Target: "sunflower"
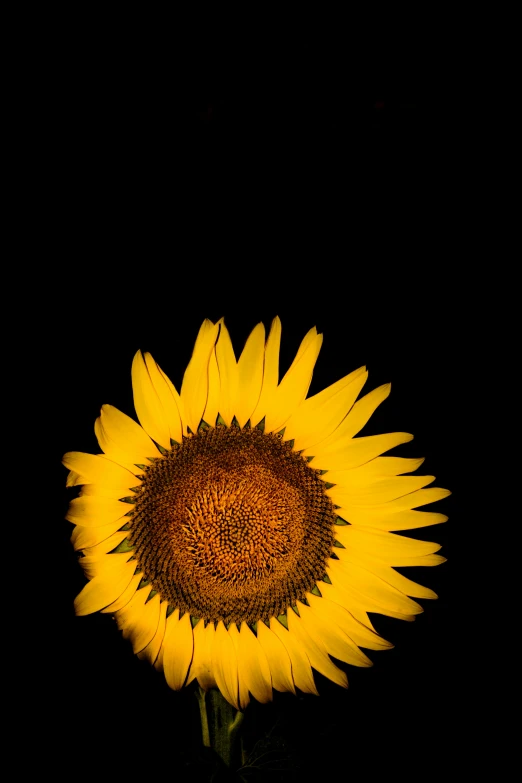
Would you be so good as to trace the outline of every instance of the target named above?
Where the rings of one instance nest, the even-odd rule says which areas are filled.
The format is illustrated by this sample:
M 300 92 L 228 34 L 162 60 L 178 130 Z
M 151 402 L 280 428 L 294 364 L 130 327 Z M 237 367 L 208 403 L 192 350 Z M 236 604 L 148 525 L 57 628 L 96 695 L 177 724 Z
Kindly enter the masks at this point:
M 75 601 L 76 614 L 111 613 L 136 654 L 163 672 L 170 688 L 179 689 L 196 680 L 204 691 L 217 687 L 228 703 L 243 711 L 251 696 L 260 702 L 272 700 L 273 690 L 317 693 L 312 669 L 346 688 L 347 676 L 331 659 L 362 667 L 372 665 L 364 651 L 393 647 L 374 630 L 369 612 L 411 621 L 423 608 L 414 598 L 433 599 L 436 593 L 404 577 L 395 567 L 436 565 L 444 561 L 438 545 L 396 533 L 443 522 L 448 518 L 440 513 L 415 510 L 449 495 L 446 489 L 427 488 L 435 477 L 412 475 L 424 460 L 381 455 L 413 438 L 406 432 L 356 437 L 391 388 L 388 383 L 357 399 L 369 375 L 363 366 L 312 397 L 306 398 L 323 338 L 314 327 L 306 334 L 287 373 L 279 380 L 280 319 L 274 319 L 266 341 L 263 323 L 253 329 L 237 361 L 225 322 L 203 322 L 179 393 L 149 353 L 136 353 L 132 366 L 132 386 L 138 423 L 111 405 L 104 405 L 94 427 L 102 454 L 68 452 L 62 461 L 69 470 L 67 486 L 81 485 L 80 495 L 71 501 L 67 517 L 75 525 L 71 539 L 88 580 Z

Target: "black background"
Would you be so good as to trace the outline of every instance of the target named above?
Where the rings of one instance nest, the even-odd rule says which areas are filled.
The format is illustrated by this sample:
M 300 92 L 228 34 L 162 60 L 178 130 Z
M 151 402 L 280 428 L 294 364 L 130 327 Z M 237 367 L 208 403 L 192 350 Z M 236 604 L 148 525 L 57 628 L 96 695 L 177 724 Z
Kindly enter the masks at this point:
M 376 616 L 375 626 L 396 648 L 371 655 L 375 665 L 369 670 L 348 669 L 350 687 L 346 692 L 317 675 L 320 698 L 276 693 L 273 705 L 249 707 L 246 744 L 267 738 L 290 759 L 285 779 L 302 779 L 310 770 L 338 781 L 360 771 L 370 777 L 386 772 L 414 779 L 427 768 L 448 764 L 458 737 L 464 700 L 462 595 L 463 519 L 458 467 L 464 450 L 462 428 L 469 331 L 465 293 L 449 237 L 455 216 L 448 206 L 443 140 L 448 108 L 437 103 L 420 56 L 423 42 L 405 52 L 402 39 L 382 32 L 354 52 L 353 42 L 307 37 L 227 51 L 206 39 L 181 63 L 162 52 L 98 43 L 95 47 L 74 40 L 49 56 L 45 79 L 36 75 L 35 115 L 42 128 L 35 166 L 41 216 L 34 229 L 49 261 L 43 262 L 45 353 L 41 381 L 52 385 L 52 480 L 54 503 L 46 520 L 45 593 L 53 597 L 44 610 L 44 676 L 37 678 L 35 705 L 53 705 L 53 741 L 45 743 L 45 763 L 91 775 L 101 768 L 154 773 L 170 770 L 175 779 L 204 779 L 208 769 L 198 747 L 196 705 L 192 690 L 172 694 L 160 675 L 135 658 L 108 616 L 75 617 L 71 603 L 85 582 L 69 541 L 72 526 L 63 519 L 68 501 L 60 458 L 68 450 L 97 452 L 93 425 L 105 401 L 134 416 L 129 368 L 136 349 L 149 350 L 178 388 L 202 319 L 225 317 L 238 355 L 254 324 L 282 317 L 281 374 L 287 369 L 305 332 L 315 324 L 325 337 L 310 392 L 315 393 L 364 363 L 370 371 L 366 391 L 391 380 L 392 392 L 361 434 L 400 430 L 412 432 L 416 439 L 398 450 L 399 455 L 427 457 L 421 471 L 437 475 L 436 485 L 450 488 L 454 495 L 433 507 L 451 516 L 449 523 L 420 531 L 419 537 L 440 542 L 448 563 L 408 575 L 439 593 L 438 602 L 422 602 L 426 611 L 411 624 Z M 267 779 L 278 779 L 275 770 L 264 769 Z

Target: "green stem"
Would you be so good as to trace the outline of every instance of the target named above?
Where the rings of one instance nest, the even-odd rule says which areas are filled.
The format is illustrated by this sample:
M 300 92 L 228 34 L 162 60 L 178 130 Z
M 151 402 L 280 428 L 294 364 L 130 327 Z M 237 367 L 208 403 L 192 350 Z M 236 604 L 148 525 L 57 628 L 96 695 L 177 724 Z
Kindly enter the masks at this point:
M 212 748 L 220 757 L 227 767 L 231 767 L 233 762 L 237 761 L 238 749 L 237 741 L 240 736 L 240 730 L 245 714 L 231 706 L 217 689 L 212 689 L 206 692 L 200 687 L 197 693 L 200 712 L 203 744 L 207 747 Z
M 206 693 L 200 686 L 196 694 L 199 707 L 201 724 L 203 745 L 207 747 L 211 747 L 209 729 L 205 698 Z

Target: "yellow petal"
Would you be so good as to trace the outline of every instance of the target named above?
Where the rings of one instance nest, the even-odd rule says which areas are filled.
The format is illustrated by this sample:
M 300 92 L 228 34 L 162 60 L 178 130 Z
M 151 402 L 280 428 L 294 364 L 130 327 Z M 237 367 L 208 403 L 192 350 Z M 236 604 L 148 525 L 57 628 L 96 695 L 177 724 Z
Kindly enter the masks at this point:
M 71 501 L 65 518 L 77 525 L 97 527 L 107 525 L 122 519 L 128 512 L 129 505 L 113 499 L 103 497 L 91 496 L 81 496 Z M 124 525 L 125 521 L 121 521 L 120 527 Z
M 304 400 L 307 394 L 312 378 L 313 371 L 322 344 L 323 334 L 318 334 L 314 326 L 305 337 L 294 361 L 277 388 L 267 408 L 265 416 L 265 428 L 267 432 L 274 432 L 280 430 L 285 424 L 291 415 Z
M 430 589 L 414 582 L 396 571 L 390 566 L 379 564 L 374 561 L 370 563 L 365 555 L 361 556 L 352 548 L 343 551 L 343 557 L 341 562 L 347 567 L 352 563 L 367 569 L 369 568 L 374 575 L 406 595 L 418 598 L 437 599 L 436 593 Z
M 415 529 L 442 523 L 448 520 L 448 516 L 439 513 L 408 510 L 399 511 L 395 513 L 392 509 L 385 512 L 380 509 L 376 511 L 374 507 L 343 507 L 336 509 L 337 515 L 354 526 L 369 527 L 387 531 L 398 531 Z
M 152 384 L 157 395 L 162 409 L 163 418 L 167 425 L 170 439 L 181 444 L 183 432 L 183 419 L 180 395 L 171 381 L 154 360 L 150 353 L 145 352 L 144 357 L 147 368 Z M 164 448 L 170 448 L 170 443 Z
M 372 665 L 371 661 L 359 648 L 350 637 L 345 634 L 335 622 L 325 620 L 320 612 L 314 612 L 302 602 L 298 601 L 297 606 L 303 626 L 314 641 L 323 652 L 349 664 L 360 667 L 368 667 Z
M 367 486 L 357 488 L 344 485 L 339 483 L 326 491 L 336 505 L 343 507 L 345 503 L 361 506 L 376 506 L 380 504 L 389 504 L 399 498 L 411 495 L 435 480 L 435 476 L 402 476 L 377 479 Z M 324 477 L 329 480 L 328 473 Z M 411 500 L 418 500 L 417 496 Z
M 273 688 L 281 692 L 290 691 L 295 694 L 295 687 L 292 675 L 292 667 L 290 658 L 285 647 L 278 637 L 266 626 L 264 622 L 260 621 L 257 624 L 257 639 L 266 656 L 269 666 L 271 674 Z
M 129 535 L 129 531 L 117 531 L 117 532 L 95 545 L 84 549 L 83 551 L 86 556 L 97 557 L 109 553 L 114 549 Z
M 102 613 L 108 613 L 112 614 L 126 606 L 134 596 L 143 577 L 142 571 L 133 576 L 129 584 L 119 597 L 118 599 L 101 610 Z
M 167 683 L 174 690 L 179 690 L 184 686 L 193 655 L 193 632 L 189 613 L 185 613 L 180 619 L 178 608 L 167 618 L 163 649 L 163 667 Z
M 394 533 L 356 526 L 349 525 L 336 527 L 335 531 L 336 537 L 347 549 L 353 548 L 360 556 L 367 554 L 371 560 L 375 560 L 385 564 L 400 567 L 400 561 L 405 557 L 412 558 L 431 554 L 438 551 L 441 547 L 438 543 L 414 539 Z M 339 557 L 343 557 L 343 549 L 337 548 L 336 553 Z
M 95 433 L 102 451 L 110 458 L 117 462 L 149 465 L 148 458 L 160 457 L 161 455 L 154 443 L 142 428 L 132 419 L 111 405 L 102 405 L 100 417 L 95 421 Z
M 217 684 L 215 678 L 212 666 L 212 658 L 215 635 L 215 626 L 213 622 L 208 622 L 205 628 L 204 632 L 206 651 L 204 658 L 204 663 L 201 664 L 198 676 L 198 682 L 204 690 L 208 690 L 211 688 L 217 688 Z
M 76 551 L 95 546 L 108 539 L 120 529 L 126 521 L 124 517 L 110 524 L 97 527 L 85 527 L 82 525 L 77 525 L 74 529 L 71 536 L 71 543 Z
M 326 597 L 328 590 L 333 587 L 326 583 L 322 583 L 320 588 L 322 597 L 310 593 L 306 595 L 311 611 L 323 620 L 336 626 L 359 647 L 375 650 L 389 649 L 394 646 L 389 642 L 385 640 L 360 622 L 343 606 Z
M 301 450 L 312 446 L 319 442 L 325 441 L 338 426 L 353 405 L 368 376 L 365 367 L 361 367 L 314 396 L 306 399 L 291 416 L 285 426 L 284 440 L 295 440 L 294 449 Z
M 364 627 L 375 633 L 375 629 L 369 617 L 368 612 L 372 610 L 362 596 L 354 591 L 348 591 L 338 585 L 331 584 L 321 581 L 319 584 L 320 591 L 323 597 L 328 599 L 346 610 Z M 368 644 L 365 645 L 369 649 L 374 649 Z
M 131 370 L 134 404 L 137 416 L 142 427 L 151 438 L 166 449 L 170 449 L 170 432 L 166 421 L 161 403 L 153 384 L 142 352 L 138 351 L 134 357 Z
M 184 414 L 184 423 L 193 433 L 197 432 L 201 420 L 206 406 L 208 389 L 208 374 L 209 360 L 218 335 L 219 326 L 206 319 L 200 328 L 191 359 L 184 374 L 180 395 Z
M 259 400 L 255 409 L 251 415 L 251 422 L 252 426 L 256 426 L 265 416 L 275 394 L 279 379 L 279 358 L 281 335 L 281 323 L 278 316 L 272 322 L 270 330 L 265 347 L 262 384 Z
M 194 647 L 194 653 L 187 680 L 187 685 L 196 678 L 201 687 L 206 691 L 217 686 L 212 667 L 212 651 L 215 632 L 213 623 L 208 623 L 205 628 L 204 619 L 200 619 L 193 631 Z
M 305 693 L 319 695 L 314 681 L 309 659 L 299 641 L 274 618 L 270 619 L 270 629 L 282 643 L 287 652 L 291 662 L 292 668 L 292 676 L 296 687 Z
M 235 406 L 238 389 L 238 370 L 232 344 L 229 333 L 224 323 L 220 323 L 220 329 L 219 336 L 215 347 L 215 351 L 219 374 L 220 383 L 219 412 L 228 426 L 232 425 L 232 420 L 235 413 Z
M 391 476 L 395 476 L 416 471 L 424 463 L 424 458 L 416 458 L 418 459 L 395 457 L 376 457 L 376 458 L 358 467 L 346 470 L 342 470 L 328 471 L 328 481 L 337 484 L 342 484 L 349 487 L 355 487 L 366 486 L 372 482 L 377 478 L 382 478 Z
M 143 611 L 144 606 L 151 592 L 150 584 L 137 590 L 130 600 L 117 614 L 117 622 L 118 628 L 124 632 L 123 637 L 128 639 L 131 626 L 137 623 Z
M 164 601 L 160 605 L 160 609 L 159 620 L 156 632 L 152 639 L 142 651 L 138 653 L 138 658 L 148 661 L 153 666 L 159 654 L 164 638 L 166 623 L 166 613 L 168 606 L 168 602 Z
M 65 466 L 78 475 L 74 480 L 74 484 L 70 483 L 68 486 L 80 484 L 90 484 L 95 483 L 104 486 L 118 488 L 125 490 L 130 487 L 137 486 L 140 482 L 136 479 L 135 475 L 123 467 L 113 462 L 103 455 L 95 455 L 79 452 L 69 452 L 64 455 L 62 462 Z
M 206 405 L 203 416 L 204 421 L 212 427 L 214 427 L 219 413 L 220 391 L 220 383 L 219 370 L 216 355 L 214 348 L 211 353 L 208 368 L 208 392 Z
M 327 451 L 322 443 L 303 451 L 304 456 L 314 456 L 312 467 L 324 470 L 346 470 L 362 465 L 383 453 L 397 446 L 412 440 L 414 435 L 403 432 L 396 432 L 353 439 L 341 440 L 335 444 L 337 450 L 333 451 L 333 446 Z
M 328 565 L 326 571 L 328 576 L 337 590 L 337 596 L 335 599 L 331 591 L 327 591 L 334 600 L 339 603 L 353 613 L 360 612 L 360 606 L 367 612 L 384 615 L 405 621 L 413 621 L 419 612 L 408 614 L 385 608 L 382 604 L 374 600 L 367 593 L 363 593 L 346 582 L 340 579 L 338 570 L 334 572 Z
M 289 632 L 303 648 L 313 668 L 314 668 L 326 677 L 342 687 L 347 688 L 348 684 L 346 674 L 337 667 L 319 645 L 315 639 L 308 632 L 300 617 L 293 610 L 289 610 L 287 614 L 288 626 Z
M 225 699 L 237 709 L 239 709 L 239 691 L 238 666 L 235 646 L 222 621 L 217 624 L 212 651 L 212 667 L 217 686 L 223 695 Z
M 104 574 L 88 582 L 76 598 L 74 603 L 75 609 L 77 615 L 84 615 L 99 611 L 114 601 L 125 591 L 131 580 L 136 568 L 136 561 L 126 562 L 115 561 L 119 564 L 112 572 Z
M 416 557 L 402 557 L 400 564 L 395 563 L 395 567 L 411 567 L 415 566 L 428 567 L 439 565 L 446 562 L 446 558 L 440 555 L 434 554 L 425 555 Z
M 114 553 L 110 554 L 104 553 L 100 553 L 96 555 L 87 555 L 79 559 L 79 563 L 83 569 L 86 576 L 90 579 L 106 575 L 110 576 L 121 569 L 122 565 L 126 563 L 130 558 L 130 553 Z
M 82 478 L 79 474 L 72 470 L 68 472 L 66 480 L 66 487 L 68 488 L 79 485 L 83 484 Z
M 307 351 L 311 344 L 313 344 L 316 339 L 317 335 L 317 331 L 316 327 L 312 327 L 305 336 L 302 340 L 296 355 L 290 369 L 294 366 L 295 367 L 306 351 Z
M 412 597 L 427 599 L 437 599 L 437 595 L 434 591 L 411 580 L 396 571 L 390 567 L 381 568 L 372 566 L 373 573 L 384 581 L 387 582 L 397 589 Z
M 368 373 L 365 365 L 353 371 L 311 397 L 306 399 L 296 413 L 292 415 L 288 425 L 302 419 L 304 424 L 304 418 L 321 411 L 326 406 L 330 405 L 342 391 L 345 405 L 344 414 L 346 415 L 353 405 L 358 394 L 357 389 L 361 389 L 367 379 Z M 350 390 L 348 394 L 348 387 Z
M 240 657 L 240 635 L 235 623 L 231 623 L 228 629 L 229 636 L 233 643 L 238 664 L 238 678 L 239 700 L 240 709 L 244 710 L 250 701 L 250 696 L 245 677 L 242 677 L 239 669 Z
M 109 487 L 99 483 L 83 485 L 79 497 L 92 496 L 111 498 L 114 500 L 123 500 L 123 498 L 136 498 L 136 492 L 132 489 L 128 487 L 124 489 L 116 487 Z M 137 477 L 134 477 L 134 482 L 137 487 Z M 131 503 L 128 510 L 132 510 L 132 505 Z
M 160 672 L 164 672 L 164 667 L 163 662 L 165 646 L 163 641 L 162 645 L 154 663 L 154 667 L 156 671 Z
M 376 563 L 380 565 L 395 567 L 426 566 L 433 566 L 446 562 L 446 558 L 440 555 L 430 553 L 424 554 L 399 555 L 395 553 L 389 554 L 381 551 L 373 552 L 370 550 L 359 549 L 359 553 L 362 562 L 364 561 L 366 565 Z M 351 554 L 351 547 L 348 545 L 346 549 L 336 549 L 340 560 L 344 560 L 348 561 Z
M 450 491 L 440 488 L 430 488 L 417 490 L 384 503 L 367 504 L 371 500 L 371 493 L 365 496 L 361 495 L 355 497 L 355 502 L 345 494 L 343 495 L 339 492 L 331 494 L 331 490 L 327 490 L 335 504 L 345 509 L 365 509 L 369 512 L 373 512 L 374 516 L 388 515 L 392 513 L 400 513 L 414 509 L 437 501 L 443 499 L 449 495 Z M 351 522 L 350 517 L 344 521 Z M 413 486 L 413 480 L 410 485 Z M 431 481 L 433 477 L 429 477 Z M 362 501 L 366 500 L 366 504 Z
M 244 681 L 245 686 L 255 699 L 263 704 L 272 700 L 273 696 L 270 669 L 266 656 L 256 637 L 245 622 L 242 622 L 239 635 L 239 647 L 238 660 L 239 678 Z
M 159 594 L 154 595 L 152 599 L 148 600 L 152 588 L 148 585 L 138 590 L 134 596 L 125 607 L 116 613 L 118 627 L 123 633 L 123 637 L 131 640 L 134 653 L 139 653 L 151 642 L 157 630 L 160 617 L 160 599 Z
M 352 438 L 362 429 L 378 406 L 389 396 L 391 389 L 391 383 L 380 386 L 356 402 L 351 410 L 334 433 L 322 444 L 326 447 L 331 446 L 335 447 L 335 444 Z
M 258 404 L 260 397 L 263 379 L 264 353 L 265 329 L 263 324 L 259 322 L 249 336 L 237 364 L 238 386 L 240 390 L 235 402 L 235 414 L 241 428 L 245 426 Z
M 372 603 L 380 605 L 386 614 L 390 610 L 395 613 L 407 615 L 413 615 L 422 613 L 423 609 L 420 605 L 398 590 L 377 576 L 368 568 L 364 568 L 353 562 L 343 561 L 331 561 L 329 575 L 333 584 L 339 584 L 345 588 L 357 590 L 362 595 L 371 599 Z

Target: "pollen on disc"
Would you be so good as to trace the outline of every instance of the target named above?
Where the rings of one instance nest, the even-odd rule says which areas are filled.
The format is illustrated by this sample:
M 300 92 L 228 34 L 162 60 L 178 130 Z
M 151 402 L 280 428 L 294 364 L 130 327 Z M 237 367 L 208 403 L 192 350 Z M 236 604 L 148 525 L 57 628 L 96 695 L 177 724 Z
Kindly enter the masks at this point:
M 131 538 L 139 565 L 161 597 L 172 607 L 210 621 L 253 623 L 283 614 L 321 579 L 334 542 L 335 511 L 317 471 L 277 435 L 264 433 L 257 429 L 216 427 L 203 430 L 188 437 L 147 468 L 131 519 Z

